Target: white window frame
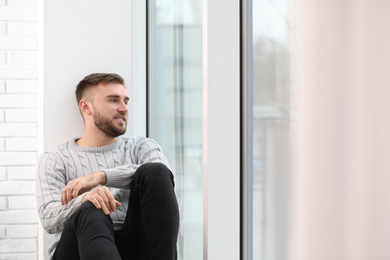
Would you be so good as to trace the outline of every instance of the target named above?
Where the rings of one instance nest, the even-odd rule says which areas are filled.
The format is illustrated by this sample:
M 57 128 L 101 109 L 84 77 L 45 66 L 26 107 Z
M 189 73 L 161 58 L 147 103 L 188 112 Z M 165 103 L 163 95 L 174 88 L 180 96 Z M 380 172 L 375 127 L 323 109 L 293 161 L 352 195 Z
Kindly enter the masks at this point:
M 204 260 L 211 259 L 240 259 L 240 1 L 231 1 L 215 0 L 211 1 L 203 0 L 203 6 L 204 10 L 203 15 L 203 46 L 204 110 L 204 129 L 203 133 L 204 139 L 204 151 L 203 155 L 204 165 L 204 225 L 205 229 L 204 242 Z

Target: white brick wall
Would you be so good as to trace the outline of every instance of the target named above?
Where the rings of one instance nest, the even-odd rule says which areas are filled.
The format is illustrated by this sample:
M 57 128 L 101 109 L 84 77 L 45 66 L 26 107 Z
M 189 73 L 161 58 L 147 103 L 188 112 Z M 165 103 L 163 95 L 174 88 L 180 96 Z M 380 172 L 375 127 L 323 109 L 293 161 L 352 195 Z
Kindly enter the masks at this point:
M 36 148 L 38 144 L 38 142 L 37 138 L 5 138 L 6 146 L 7 151 L 36 151 Z
M 8 35 L 13 35 L 11 36 L 18 35 L 35 36 L 37 33 L 37 23 L 29 22 L 8 22 L 7 25 Z M 1 35 L 1 30 L 0 33 Z
M 6 82 L 2 80 L 0 80 L 0 93 L 5 93 L 5 86 Z
M 11 225 L 7 227 L 7 236 L 10 238 L 36 238 L 38 234 L 38 229 L 37 225 Z
M 0 239 L 2 239 L 6 238 L 6 227 L 4 226 L 0 226 Z
M 37 161 L 37 138 L 38 134 L 37 127 L 38 116 L 37 109 L 37 79 L 38 75 L 37 58 L 38 39 L 37 18 L 38 13 L 37 0 L 0 0 L 0 259 L 31 260 L 38 259 L 37 239 L 38 235 L 38 222 L 35 193 L 35 168 Z
M 4 167 L 0 167 L 0 181 L 3 181 L 7 179 L 6 172 L 6 168 Z
M 8 167 L 8 179 L 11 180 L 34 180 L 35 178 L 35 167 L 27 166 L 23 166 L 19 167 Z M 1 175 L 1 167 L 0 169 L 0 177 Z
M 7 92 L 10 93 L 17 93 L 15 94 L 24 93 L 37 93 L 37 91 L 38 85 L 37 80 L 8 80 L 7 83 Z M 1 83 L 0 85 L 1 87 Z

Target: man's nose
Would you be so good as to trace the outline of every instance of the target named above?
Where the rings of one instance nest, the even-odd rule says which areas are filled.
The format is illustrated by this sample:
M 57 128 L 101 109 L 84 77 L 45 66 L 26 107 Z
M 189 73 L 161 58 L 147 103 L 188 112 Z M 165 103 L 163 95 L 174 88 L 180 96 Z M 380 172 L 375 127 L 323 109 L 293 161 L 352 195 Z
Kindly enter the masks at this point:
M 121 102 L 119 106 L 118 110 L 122 112 L 126 112 L 127 114 L 128 110 L 127 106 L 125 102 Z

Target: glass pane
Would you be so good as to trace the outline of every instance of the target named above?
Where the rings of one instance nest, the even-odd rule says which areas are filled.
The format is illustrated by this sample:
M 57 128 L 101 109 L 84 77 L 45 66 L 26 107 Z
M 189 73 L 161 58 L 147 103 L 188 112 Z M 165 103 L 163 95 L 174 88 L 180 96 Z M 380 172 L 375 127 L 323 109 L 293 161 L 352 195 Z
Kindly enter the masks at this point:
M 288 204 L 291 169 L 289 165 L 292 127 L 291 114 L 291 104 L 290 100 L 292 87 L 290 78 L 291 32 L 290 12 L 291 0 L 253 0 L 253 116 L 253 244 L 253 258 L 257 260 L 281 260 L 287 258 L 287 226 L 289 215 Z
M 181 215 L 181 219 L 178 246 L 179 259 L 194 260 L 202 259 L 203 251 L 203 213 L 202 158 L 202 33 L 202 0 L 156 0 L 149 2 L 149 41 L 148 45 L 149 59 L 149 85 L 149 136 L 159 142 L 168 158 L 175 175 L 176 189 Z

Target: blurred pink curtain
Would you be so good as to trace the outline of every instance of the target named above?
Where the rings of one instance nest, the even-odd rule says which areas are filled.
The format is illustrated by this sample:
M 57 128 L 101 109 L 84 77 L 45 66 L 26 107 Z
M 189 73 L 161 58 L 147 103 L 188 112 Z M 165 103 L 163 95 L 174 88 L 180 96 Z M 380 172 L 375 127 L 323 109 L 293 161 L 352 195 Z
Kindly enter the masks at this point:
M 297 0 L 297 7 L 295 39 L 297 44 L 297 83 L 300 95 L 299 102 L 297 160 L 294 188 L 293 216 L 291 225 L 289 258 L 293 260 L 365 260 L 390 259 L 390 0 Z

